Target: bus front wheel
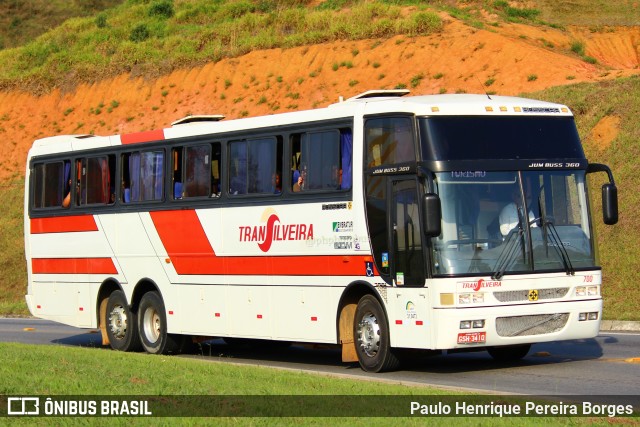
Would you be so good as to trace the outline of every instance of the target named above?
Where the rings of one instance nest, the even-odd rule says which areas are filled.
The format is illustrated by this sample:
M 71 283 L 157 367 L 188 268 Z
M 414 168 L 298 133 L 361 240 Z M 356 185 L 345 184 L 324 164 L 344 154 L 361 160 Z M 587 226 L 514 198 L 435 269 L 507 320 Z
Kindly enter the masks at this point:
M 107 303 L 104 322 L 106 326 L 106 332 L 112 349 L 122 351 L 137 351 L 141 349 L 141 344 L 137 326 L 137 321 L 135 313 L 130 309 L 123 291 L 115 290 L 109 297 Z
M 379 372 L 397 369 L 399 365 L 399 360 L 392 351 L 390 343 L 389 329 L 385 313 L 377 299 L 371 295 L 365 295 L 359 301 L 356 309 L 354 323 L 354 334 L 356 350 L 359 362 L 362 369 L 368 372 Z
M 179 347 L 174 336 L 167 333 L 167 322 L 164 303 L 158 292 L 153 291 L 145 293 L 140 302 L 138 313 L 139 331 L 142 345 L 147 352 L 153 354 L 173 354 L 178 352 Z

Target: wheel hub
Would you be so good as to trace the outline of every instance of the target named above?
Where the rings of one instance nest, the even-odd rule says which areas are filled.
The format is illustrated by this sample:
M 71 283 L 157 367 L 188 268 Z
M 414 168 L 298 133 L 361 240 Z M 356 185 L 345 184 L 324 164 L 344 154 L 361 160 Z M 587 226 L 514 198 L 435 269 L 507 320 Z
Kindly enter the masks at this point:
M 376 317 L 371 313 L 367 313 L 358 324 L 357 331 L 356 331 L 358 343 L 366 355 L 373 358 L 378 352 L 380 348 L 380 341 L 381 331 Z
M 144 331 L 146 336 L 151 343 L 155 343 L 160 336 L 161 328 L 162 324 L 161 319 L 158 313 L 155 309 L 150 308 L 144 312 Z
M 114 306 L 109 315 L 109 327 L 114 337 L 118 339 L 122 339 L 125 337 L 127 329 L 127 319 L 126 312 L 123 306 Z

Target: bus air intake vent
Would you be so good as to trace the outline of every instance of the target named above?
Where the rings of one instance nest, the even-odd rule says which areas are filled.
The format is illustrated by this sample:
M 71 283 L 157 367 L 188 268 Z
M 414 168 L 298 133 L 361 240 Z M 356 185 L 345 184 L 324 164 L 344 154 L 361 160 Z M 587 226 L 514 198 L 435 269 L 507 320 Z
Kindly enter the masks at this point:
M 569 313 L 559 313 L 555 314 L 530 315 L 524 316 L 502 317 L 496 319 L 496 330 L 499 336 L 506 337 L 528 336 L 548 334 L 561 330 L 566 324 L 569 317 Z
M 516 290 L 512 291 L 499 291 L 493 292 L 493 296 L 500 302 L 511 302 L 528 301 L 529 290 Z M 545 300 L 563 298 L 569 293 L 569 287 L 563 287 L 561 288 L 539 289 L 538 292 L 538 300 Z
M 223 115 L 190 115 L 175 121 L 170 124 L 173 126 L 183 125 L 190 124 L 194 124 L 206 122 L 216 122 L 224 119 L 226 117 Z
M 387 97 L 401 97 L 411 92 L 407 89 L 390 89 L 388 90 L 370 90 L 359 94 L 348 99 L 347 98 L 347 102 L 361 99 L 365 99 Z

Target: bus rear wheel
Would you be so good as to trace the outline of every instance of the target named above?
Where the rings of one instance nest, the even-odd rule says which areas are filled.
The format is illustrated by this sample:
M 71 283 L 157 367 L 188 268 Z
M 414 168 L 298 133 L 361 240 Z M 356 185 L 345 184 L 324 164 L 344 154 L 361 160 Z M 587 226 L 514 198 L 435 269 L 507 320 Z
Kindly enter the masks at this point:
M 158 292 L 153 291 L 145 293 L 140 302 L 138 313 L 138 320 L 140 336 L 142 345 L 147 352 L 153 354 L 174 354 L 179 352 L 180 348 L 175 336 L 167 333 L 167 322 L 164 303 Z
M 104 322 L 110 345 L 112 349 L 120 351 L 137 351 L 141 349 L 141 343 L 137 327 L 137 321 L 135 313 L 130 309 L 123 291 L 115 290 L 108 298 Z
M 399 360 L 393 352 L 390 345 L 390 339 L 388 323 L 383 309 L 377 299 L 371 295 L 365 295 L 360 300 L 356 309 L 354 323 L 354 335 L 356 351 L 361 368 L 368 372 L 378 372 L 394 370 L 399 367 Z

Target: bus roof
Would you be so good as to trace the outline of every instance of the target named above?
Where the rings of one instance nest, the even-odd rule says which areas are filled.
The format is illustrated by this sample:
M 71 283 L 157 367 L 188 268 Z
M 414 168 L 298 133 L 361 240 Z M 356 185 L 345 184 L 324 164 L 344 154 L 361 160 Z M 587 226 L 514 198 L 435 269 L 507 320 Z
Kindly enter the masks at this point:
M 523 115 L 572 116 L 571 111 L 564 105 L 524 98 L 473 94 L 454 94 L 407 96 L 408 89 L 368 91 L 324 108 L 229 120 L 223 120 L 223 115 L 203 116 L 193 116 L 173 122 L 172 127 L 149 131 L 109 136 L 77 135 L 64 135 L 45 138 L 35 141 L 29 153 L 29 157 L 36 154 L 40 155 L 135 143 L 156 141 L 184 137 L 299 124 L 327 120 L 351 119 L 357 115 L 393 113 L 407 113 L 419 116 L 506 116 Z

